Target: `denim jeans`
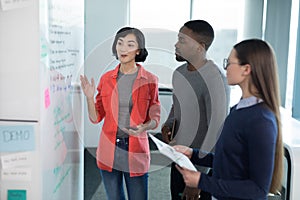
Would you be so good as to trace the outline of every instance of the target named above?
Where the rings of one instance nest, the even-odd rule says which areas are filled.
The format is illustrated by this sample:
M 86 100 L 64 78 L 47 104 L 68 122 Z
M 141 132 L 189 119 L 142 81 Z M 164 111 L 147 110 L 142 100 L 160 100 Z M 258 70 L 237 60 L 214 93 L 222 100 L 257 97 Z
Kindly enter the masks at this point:
M 114 167 L 111 173 L 105 170 L 100 170 L 100 172 L 106 193 L 108 200 L 125 200 L 125 195 L 123 185 L 123 180 L 124 178 L 127 190 L 127 195 L 129 200 L 148 200 L 148 173 L 141 176 L 130 177 L 130 174 L 128 170 L 128 139 L 117 139 L 116 146 L 114 162 Z

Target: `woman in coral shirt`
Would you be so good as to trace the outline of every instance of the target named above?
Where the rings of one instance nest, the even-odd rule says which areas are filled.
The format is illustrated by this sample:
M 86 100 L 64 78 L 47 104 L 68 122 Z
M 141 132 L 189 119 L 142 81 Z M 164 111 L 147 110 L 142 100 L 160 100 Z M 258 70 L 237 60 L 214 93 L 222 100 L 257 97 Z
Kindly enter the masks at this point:
M 101 132 L 99 143 L 97 150 L 97 164 L 99 168 L 105 188 L 107 196 L 109 200 L 125 199 L 123 187 L 123 177 L 125 180 L 128 197 L 132 200 L 143 200 L 148 198 L 148 172 L 150 165 L 150 155 L 148 139 L 146 131 L 151 129 L 155 129 L 159 124 L 160 116 L 160 103 L 158 99 L 158 80 L 156 76 L 147 71 L 137 62 L 144 62 L 148 54 L 145 45 L 145 39 L 143 33 L 137 28 L 126 27 L 119 30 L 116 35 L 112 47 L 113 53 L 120 62 L 114 69 L 105 73 L 101 78 L 97 90 L 96 98 L 94 100 L 95 83 L 92 78 L 90 83 L 86 76 L 81 76 L 81 85 L 87 100 L 89 116 L 91 122 L 98 123 L 104 119 L 104 123 Z

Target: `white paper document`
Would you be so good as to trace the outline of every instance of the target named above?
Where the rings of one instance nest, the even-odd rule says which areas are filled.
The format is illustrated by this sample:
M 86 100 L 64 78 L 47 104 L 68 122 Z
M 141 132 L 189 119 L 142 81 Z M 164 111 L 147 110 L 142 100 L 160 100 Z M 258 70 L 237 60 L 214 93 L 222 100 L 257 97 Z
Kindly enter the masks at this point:
M 32 156 L 30 152 L 21 152 L 23 153 L 10 154 L 3 156 L 0 157 L 1 159 L 1 163 L 2 169 L 14 168 L 17 167 L 30 166 L 32 162 Z
M 0 0 L 0 2 L 2 10 L 9 10 L 19 8 L 25 7 L 31 5 L 33 1 L 31 0 Z
M 176 163 L 181 167 L 183 167 L 193 171 L 197 171 L 197 170 L 193 164 L 191 162 L 188 157 L 181 153 L 177 151 L 171 146 L 167 144 L 156 138 L 156 137 L 149 133 L 149 135 L 152 140 L 156 145 L 160 153 L 166 156 Z
M 2 169 L 1 172 L 1 180 L 8 181 L 31 181 L 32 179 L 32 169 L 30 168 L 12 168 L 10 169 Z

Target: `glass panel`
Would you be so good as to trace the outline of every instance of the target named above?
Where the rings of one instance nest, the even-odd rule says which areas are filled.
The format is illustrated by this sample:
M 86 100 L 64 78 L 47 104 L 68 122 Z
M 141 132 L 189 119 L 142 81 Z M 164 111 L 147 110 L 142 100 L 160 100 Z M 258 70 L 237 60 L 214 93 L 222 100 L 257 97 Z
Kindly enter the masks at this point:
M 145 36 L 147 49 L 149 54 L 145 62 L 141 64 L 146 68 L 158 76 L 161 89 L 164 87 L 171 88 L 171 77 L 175 68 L 182 64 L 177 62 L 175 59 L 175 48 L 174 46 L 177 41 L 177 37 L 178 31 L 183 24 L 190 19 L 190 1 L 184 0 L 177 0 L 176 2 L 172 0 L 143 0 L 145 1 L 137 0 L 130 0 L 130 26 L 136 27 L 142 30 Z
M 157 28 L 166 29 L 174 31 L 178 31 L 183 24 L 190 19 L 190 1 L 184 0 L 142 0 L 144 1 L 138 0 L 130 0 L 130 22 L 131 26 L 134 26 L 138 28 Z
M 244 16 L 244 0 L 229 0 L 225 1 L 221 0 L 194 0 L 193 2 L 192 19 L 203 19 L 207 21 L 211 24 L 214 29 L 215 33 L 215 39 L 212 45 L 208 51 L 208 58 L 211 58 L 222 69 L 222 62 L 224 58 L 227 58 L 233 46 L 237 41 L 241 40 L 243 34 Z M 239 100 L 241 96 L 241 92 L 239 86 L 231 86 L 231 93 L 230 106 L 236 104 Z
M 222 64 L 223 58 L 228 56 L 229 52 L 234 44 L 240 39 L 243 33 L 244 5 L 244 1 L 240 0 L 229 0 L 225 1 L 219 0 L 194 0 L 192 13 L 192 19 L 203 19 L 207 21 L 211 24 L 215 31 L 215 39 L 209 51 L 209 55 L 220 67 Z
M 297 0 L 293 0 L 292 3 L 291 19 L 290 26 L 290 33 L 289 48 L 287 76 L 287 80 L 286 99 L 285 108 L 291 113 L 292 113 L 293 101 L 293 96 L 294 80 L 294 76 L 298 76 L 295 73 L 296 52 L 297 46 L 296 48 L 297 42 L 297 34 L 298 24 L 299 16 L 298 18 L 299 12 L 299 1 Z

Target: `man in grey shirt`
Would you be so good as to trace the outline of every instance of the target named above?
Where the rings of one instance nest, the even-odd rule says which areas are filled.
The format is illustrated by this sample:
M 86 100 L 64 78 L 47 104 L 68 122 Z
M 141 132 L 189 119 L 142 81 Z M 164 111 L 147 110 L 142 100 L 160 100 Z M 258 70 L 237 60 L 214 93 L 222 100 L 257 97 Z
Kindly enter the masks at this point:
M 178 35 L 178 41 L 175 45 L 176 51 L 176 61 L 186 61 L 174 71 L 172 79 L 173 89 L 173 104 L 167 120 L 162 127 L 162 132 L 163 140 L 167 143 L 174 144 L 179 144 L 196 148 L 206 151 L 213 151 L 214 146 L 218 138 L 219 129 L 220 130 L 228 111 L 229 101 L 229 86 L 227 85 L 225 77 L 214 62 L 206 58 L 206 53 L 213 41 L 214 37 L 214 31 L 210 24 L 202 20 L 193 20 L 185 23 Z M 172 200 L 182 199 L 182 195 L 191 198 L 198 197 L 199 193 L 198 189 L 189 188 L 185 186 L 182 176 L 177 170 L 173 162 L 171 169 L 171 192 Z M 201 194 L 201 199 L 210 199 L 209 194 Z M 203 172 L 208 172 L 207 167 L 198 169 Z

